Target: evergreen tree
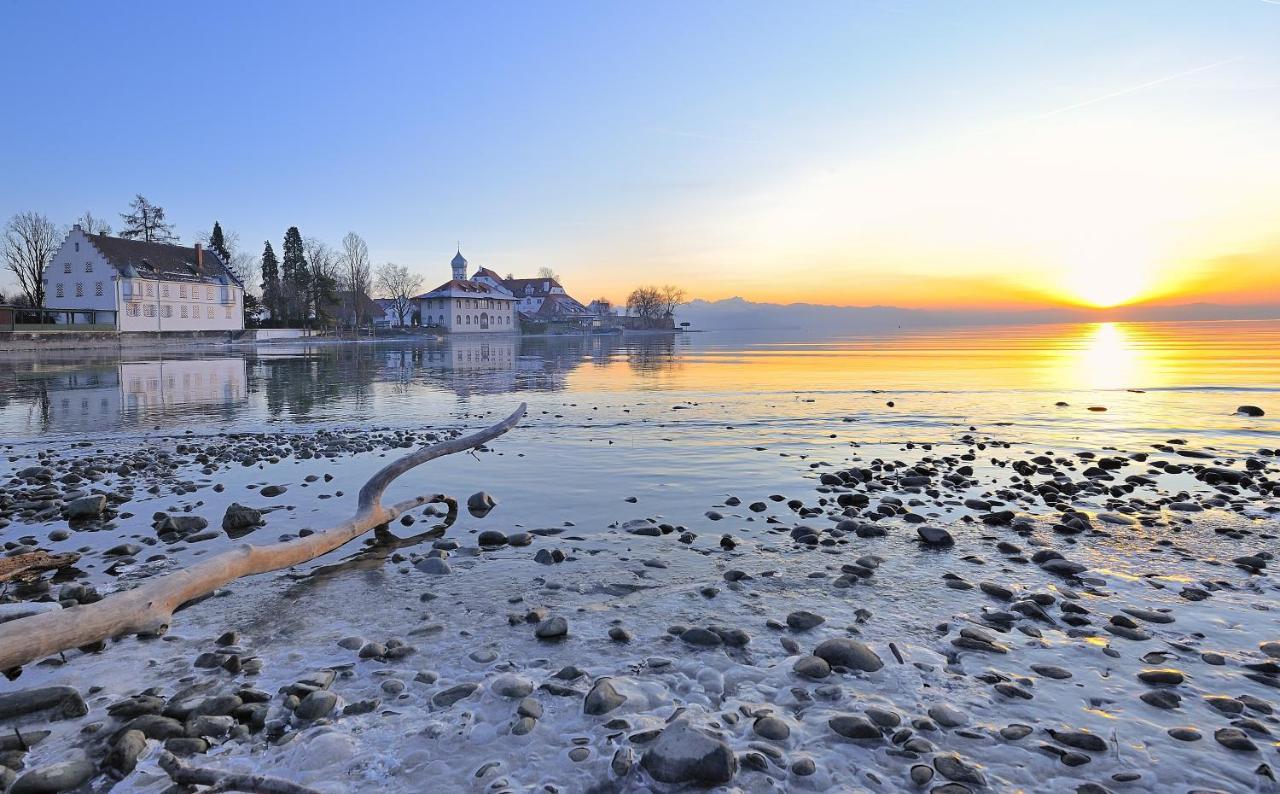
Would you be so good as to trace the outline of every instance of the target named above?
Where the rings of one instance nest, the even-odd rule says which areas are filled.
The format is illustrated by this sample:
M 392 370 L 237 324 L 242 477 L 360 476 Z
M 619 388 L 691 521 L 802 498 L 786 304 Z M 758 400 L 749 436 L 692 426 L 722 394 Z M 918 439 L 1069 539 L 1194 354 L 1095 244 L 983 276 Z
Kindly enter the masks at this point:
M 165 210 L 161 207 L 152 204 L 141 194 L 137 194 L 130 206 L 131 212 L 120 214 L 125 226 L 120 232 L 120 237 L 130 239 L 139 239 L 149 242 L 171 243 L 177 241 L 177 236 L 174 232 L 173 226 L 165 221 Z
M 231 261 L 231 255 L 226 243 L 224 233 L 219 222 L 215 221 L 212 232 L 209 239 L 209 248 L 219 255 L 222 261 L 228 265 Z
M 262 284 L 262 304 L 271 314 L 271 322 L 277 326 L 283 324 L 284 319 L 279 299 L 281 291 L 279 264 L 270 242 L 266 240 L 261 262 Z
M 308 318 L 307 298 L 309 278 L 302 238 L 297 227 L 292 225 L 286 232 L 283 244 L 281 266 L 281 285 L 288 321 L 291 326 L 305 324 Z

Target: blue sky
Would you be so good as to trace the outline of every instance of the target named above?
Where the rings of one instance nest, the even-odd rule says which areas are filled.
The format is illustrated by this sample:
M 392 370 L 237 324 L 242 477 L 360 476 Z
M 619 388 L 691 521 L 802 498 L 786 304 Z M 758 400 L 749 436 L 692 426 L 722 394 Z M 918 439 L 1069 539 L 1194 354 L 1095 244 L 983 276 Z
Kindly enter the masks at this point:
M 218 219 L 256 250 L 290 225 L 335 243 L 350 229 L 367 238 L 375 262 L 392 260 L 443 280 L 456 239 L 473 263 L 525 273 L 550 264 L 586 299 L 599 292 L 622 298 L 627 286 L 646 279 L 683 283 L 696 295 L 765 298 L 778 279 L 826 274 L 880 288 L 842 294 L 832 302 L 913 302 L 883 271 L 904 269 L 943 285 L 986 262 L 1016 256 L 990 240 L 945 240 L 956 256 L 913 244 L 938 225 L 922 202 L 934 174 L 968 174 L 984 140 L 1034 161 L 1080 136 L 1092 136 L 1088 159 L 1107 141 L 1184 133 L 1167 162 L 1220 158 L 1216 143 L 1256 142 L 1255 162 L 1280 135 L 1280 3 L 1261 0 L 1157 2 L 519 3 L 128 3 L 3 3 L 0 7 L 0 77 L 10 107 L 0 122 L 0 216 L 35 208 L 64 223 L 87 209 L 114 220 L 136 191 L 163 205 L 186 240 Z M 1212 229 L 1223 256 L 1269 250 L 1265 229 Z M 1275 160 L 1257 163 L 1252 176 L 1280 174 Z M 1015 254 L 1036 257 L 1045 234 Z M 1134 152 L 1147 170 L 1168 169 Z M 1169 226 L 1181 207 L 1151 222 Z M 1011 294 L 1031 287 L 1010 280 Z

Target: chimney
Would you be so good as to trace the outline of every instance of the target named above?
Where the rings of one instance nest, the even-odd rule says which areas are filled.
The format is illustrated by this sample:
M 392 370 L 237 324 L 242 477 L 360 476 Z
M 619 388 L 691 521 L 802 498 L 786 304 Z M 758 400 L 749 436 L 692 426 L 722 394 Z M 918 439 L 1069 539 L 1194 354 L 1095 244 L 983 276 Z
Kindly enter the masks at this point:
M 196 269 L 197 275 L 204 276 L 203 257 L 203 251 L 201 243 L 196 242 L 194 246 L 196 265 Z

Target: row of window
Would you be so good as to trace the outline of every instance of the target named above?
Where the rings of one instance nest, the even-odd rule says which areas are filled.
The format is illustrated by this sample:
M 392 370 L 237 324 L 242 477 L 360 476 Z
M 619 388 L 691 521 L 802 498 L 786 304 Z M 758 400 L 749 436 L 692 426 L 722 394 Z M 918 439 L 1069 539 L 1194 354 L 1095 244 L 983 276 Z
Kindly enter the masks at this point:
M 124 286 L 125 295 L 137 294 L 152 297 L 156 296 L 156 285 L 152 281 L 141 282 L 125 281 Z M 207 285 L 204 290 L 204 299 L 211 301 L 215 299 L 215 288 Z M 201 296 L 199 287 L 195 285 L 190 285 L 190 299 L 199 300 Z M 178 284 L 179 299 L 184 299 L 188 297 L 188 284 Z M 171 296 L 170 286 L 163 282 L 160 287 L 160 297 L 167 298 Z
M 74 291 L 75 297 L 84 297 L 85 291 L 84 282 L 77 282 L 74 286 Z M 56 298 L 65 298 L 65 285 L 59 282 L 55 288 L 55 294 Z M 104 282 L 96 282 L 95 287 L 95 296 L 100 297 L 104 295 Z
M 85 261 L 84 273 L 89 273 L 93 272 L 93 265 L 92 261 Z M 72 273 L 72 263 L 68 261 L 64 263 L 64 273 L 68 274 Z
M 157 317 L 157 306 L 153 304 L 143 304 L 131 303 L 126 306 L 126 316 L 135 317 L 141 316 L 152 318 Z M 201 315 L 200 307 L 189 307 L 185 305 L 179 305 L 179 318 L 190 318 L 199 319 Z M 165 304 L 159 307 L 159 316 L 163 318 L 173 318 L 173 305 Z M 228 305 L 225 309 L 225 319 L 232 319 L 234 315 L 234 309 Z M 206 307 L 207 311 L 206 318 L 211 320 L 215 318 L 214 306 Z
M 458 314 L 456 317 L 456 325 L 468 325 L 475 324 L 487 327 L 491 325 L 511 325 L 511 315 L 499 315 L 485 316 L 482 321 L 481 316 L 467 314 L 469 315 Z M 443 325 L 445 321 L 445 315 L 439 315 L 439 324 Z M 431 317 L 427 316 L 427 322 L 431 322 Z

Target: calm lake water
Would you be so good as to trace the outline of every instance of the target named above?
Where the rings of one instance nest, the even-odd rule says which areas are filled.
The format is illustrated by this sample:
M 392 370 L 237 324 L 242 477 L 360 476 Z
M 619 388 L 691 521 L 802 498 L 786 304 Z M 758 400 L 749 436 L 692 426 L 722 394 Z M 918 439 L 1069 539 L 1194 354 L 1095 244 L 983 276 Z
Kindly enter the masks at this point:
M 997 552 L 996 540 L 1060 549 L 1095 577 L 1085 596 L 1100 620 L 1126 606 L 1177 613 L 1164 638 L 1227 654 L 1230 664 L 1210 667 L 1192 653 L 1170 662 L 1190 671 L 1178 720 L 1211 731 L 1228 718 L 1202 702 L 1202 694 L 1274 691 L 1238 675 L 1261 639 L 1280 636 L 1272 575 L 1251 578 L 1222 562 L 1275 543 L 1274 499 L 1245 494 L 1240 511 L 1172 512 L 1163 503 L 1206 486 L 1177 465 L 1135 503 L 1157 527 L 1099 525 L 1107 532 L 1063 539 L 1049 505 L 1010 495 L 1011 460 L 1113 448 L 1139 452 L 1175 438 L 1240 468 L 1244 454 L 1280 446 L 1280 322 L 963 329 L 830 338 L 792 334 L 709 333 L 620 339 L 454 339 L 443 342 L 298 345 L 91 357 L 64 352 L 8 359 L 0 368 L 0 475 L 38 463 L 200 449 L 201 438 L 263 430 L 270 452 L 202 471 L 199 463 L 104 474 L 87 488 L 129 491 L 118 518 L 68 534 L 59 517 L 0 524 L 0 541 L 80 553 L 83 581 L 108 591 L 245 542 L 216 531 L 197 542 L 156 543 L 154 513 L 200 515 L 215 528 L 233 501 L 265 509 L 267 521 L 247 542 L 268 543 L 349 518 L 360 486 L 400 450 L 299 457 L 297 436 L 334 428 L 355 435 L 375 428 L 478 428 L 527 401 L 528 416 L 486 451 L 436 460 L 396 480 L 385 502 L 423 493 L 491 493 L 499 504 L 484 518 L 462 513 L 443 539 L 457 544 L 446 576 L 424 574 L 408 559 L 432 549 L 434 516 L 396 524 L 301 566 L 246 580 L 180 613 L 166 643 L 121 641 L 104 654 L 71 654 L 69 664 L 30 665 L 17 685 L 103 687 L 94 708 L 152 685 L 164 691 L 204 674 L 188 664 L 230 627 L 265 665 L 254 683 L 269 693 L 325 667 L 349 670 L 334 686 L 348 702 L 380 698 L 387 708 L 342 719 L 283 747 L 222 747 L 207 760 L 342 790 L 419 791 L 425 778 L 441 790 L 585 790 L 606 777 L 616 738 L 573 697 L 542 697 L 547 712 L 528 737 L 508 735 L 513 705 L 489 691 L 493 676 L 512 665 L 536 682 L 569 663 L 619 682 L 632 728 L 658 730 L 677 705 L 705 725 L 746 704 L 775 703 L 794 726 L 788 753 L 815 757 L 819 771 L 805 783 L 742 772 L 743 791 L 846 790 L 875 771 L 889 782 L 867 790 L 899 791 L 904 761 L 833 738 L 827 717 L 872 705 L 915 716 L 944 699 L 971 713 L 973 733 L 930 733 L 945 749 L 979 757 L 994 790 L 1074 792 L 1084 776 L 1027 742 L 973 741 L 1007 724 L 1066 725 L 1123 737 L 1122 750 L 1095 755 L 1088 780 L 1140 768 L 1142 790 L 1254 790 L 1256 758 L 1171 739 L 1166 719 L 1138 699 L 1137 672 L 1155 642 L 1106 656 L 1110 635 L 1077 637 L 1046 623 L 1042 640 L 1011 633 L 1009 656 L 963 660 L 974 676 L 956 675 L 944 626 L 967 626 L 994 604 L 981 589 L 944 586 L 943 575 L 1008 583 L 1016 592 L 1063 592 L 1061 578 Z M 910 524 L 886 518 L 886 535 L 812 549 L 787 537 L 798 521 L 825 528 L 839 514 L 799 517 L 789 504 L 821 505 L 820 475 L 835 468 L 971 454 L 973 480 L 963 488 L 901 494 L 917 516 L 954 534 L 955 549 L 923 548 Z M 793 659 L 766 623 L 803 608 L 824 615 L 827 624 L 797 638 L 804 648 L 846 626 L 880 651 L 886 669 L 841 690 L 840 702 L 794 700 Z M 1078 681 L 1039 681 L 1034 700 L 996 697 L 976 673 L 997 664 L 1022 676 L 1033 662 L 1068 668 Z M 670 634 L 672 624 L 740 626 L 754 637 L 746 649 L 691 651 Z M 1030 538 L 975 520 L 966 499 L 996 493 L 1038 528 Z M 339 640 L 405 638 L 421 650 L 401 666 L 359 660 Z M 545 644 L 516 613 L 536 605 L 568 617 L 573 627 L 566 642 Z M 843 590 L 832 584 L 842 561 L 865 553 L 883 561 L 869 582 Z M 68 720 L 33 755 L 33 763 L 51 763 L 85 742 Z M 537 532 L 533 546 L 479 550 L 481 530 Z M 434 692 L 462 682 L 485 682 L 481 693 L 446 710 L 432 705 Z M 1177 595 L 1184 584 L 1235 576 L 1237 584 L 1195 604 Z M 648 518 L 690 530 L 654 538 L 629 534 L 625 522 Z M 1073 498 L 1072 507 L 1098 514 L 1119 508 L 1105 490 Z M 592 757 L 583 764 L 566 761 L 570 737 L 590 737 Z M 735 753 L 756 745 L 745 724 L 728 732 Z M 150 782 L 130 790 L 161 792 L 169 780 L 146 761 Z M 146 550 L 128 564 L 108 552 L 124 542 Z M 617 622 L 636 636 L 632 643 L 612 642 L 605 632 Z M 546 565 L 533 555 L 554 548 L 568 556 Z M 1267 409 L 1260 419 L 1234 413 L 1244 403 Z M 889 662 L 891 642 L 918 665 Z M 408 687 L 394 698 L 384 687 L 390 674 Z M 751 581 L 727 583 L 728 568 L 748 570 Z M 416 667 L 440 674 L 436 685 L 419 683 Z M 1168 447 L 1151 457 L 1187 463 Z
M 1275 441 L 1275 399 L 1280 384 L 1280 322 L 1233 323 L 1111 324 L 939 330 L 827 338 L 796 333 L 715 332 L 642 338 L 459 338 L 442 342 L 297 345 L 99 356 L 59 352 L 10 360 L 0 367 L 0 438 L 11 444 L 67 436 L 258 430 L 276 425 L 405 426 L 452 424 L 478 413 L 505 412 L 521 399 L 530 402 L 531 414 L 565 430 L 674 424 L 686 429 L 753 425 L 762 435 L 807 431 L 853 418 L 867 440 L 939 442 L 972 425 L 1009 427 L 1008 434 L 1029 442 L 1090 444 L 1122 438 L 1161 440 L 1171 434 L 1240 451 Z M 1241 403 L 1272 404 L 1267 419 L 1247 419 L 1232 413 Z M 591 404 L 588 412 L 563 410 L 576 401 Z

